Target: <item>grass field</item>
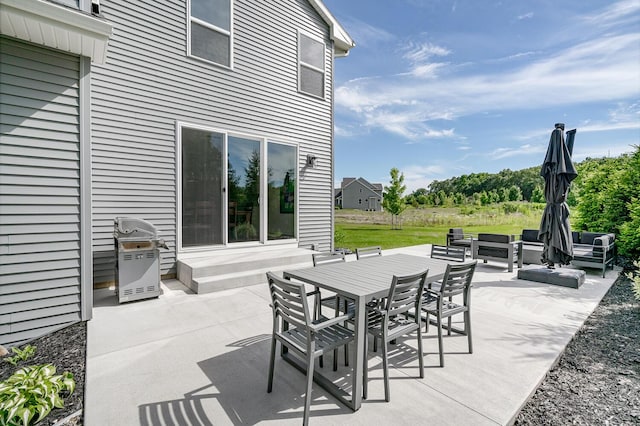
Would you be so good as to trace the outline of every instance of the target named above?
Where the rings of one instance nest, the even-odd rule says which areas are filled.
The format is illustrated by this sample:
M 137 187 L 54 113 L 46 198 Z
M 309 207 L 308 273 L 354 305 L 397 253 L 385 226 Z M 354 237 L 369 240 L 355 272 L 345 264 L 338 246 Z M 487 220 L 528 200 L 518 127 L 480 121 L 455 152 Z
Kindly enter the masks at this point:
M 514 210 L 510 208 L 506 209 L 499 206 L 479 207 L 471 209 L 467 208 L 437 208 L 421 209 L 409 208 L 401 216 L 402 229 L 391 229 L 390 214 L 383 212 L 366 212 L 355 210 L 335 210 L 335 246 L 353 250 L 357 247 L 374 246 L 379 245 L 386 249 L 423 244 L 445 244 L 447 231 L 453 227 L 462 227 L 465 233 L 494 233 L 519 235 L 523 229 L 537 229 L 541 218 L 542 210 L 540 206 L 523 203 L 516 212 L 506 214 L 505 210 Z

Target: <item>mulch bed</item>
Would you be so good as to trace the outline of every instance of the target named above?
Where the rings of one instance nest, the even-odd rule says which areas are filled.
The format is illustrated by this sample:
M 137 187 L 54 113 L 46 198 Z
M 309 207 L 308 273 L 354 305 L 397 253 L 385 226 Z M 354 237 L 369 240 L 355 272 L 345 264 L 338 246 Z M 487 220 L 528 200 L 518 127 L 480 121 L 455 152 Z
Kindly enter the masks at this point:
M 640 424 L 640 305 L 633 297 L 630 281 L 621 275 L 570 343 L 556 365 L 547 375 L 535 393 L 525 405 L 515 420 L 515 425 L 625 425 Z M 83 408 L 85 378 L 86 344 L 86 323 L 82 322 L 30 342 L 36 348 L 36 356 L 17 366 L 45 363 L 53 363 L 59 372 L 70 371 L 76 380 L 76 390 L 65 399 L 65 408 L 53 410 L 41 425 L 51 425 L 74 414 Z M 0 361 L 0 381 L 8 378 L 17 368 L 8 363 Z M 82 425 L 81 415 L 72 418 L 66 425 Z
M 86 345 L 86 322 L 79 322 L 50 334 L 27 343 L 36 347 L 35 354 L 32 358 L 18 363 L 15 367 L 7 362 L 0 362 L 0 381 L 8 379 L 19 367 L 51 363 L 56 367 L 56 373 L 60 374 L 67 371 L 72 373 L 76 384 L 74 392 L 64 398 L 65 407 L 61 409 L 54 409 L 39 425 L 48 426 L 53 425 L 77 412 L 83 408 L 85 379 Z M 71 418 L 65 425 L 82 425 L 82 412 L 79 415 Z M 12 355 L 11 350 L 8 356 Z M 25 344 L 20 347 L 24 348 Z
M 551 369 L 534 394 L 520 412 L 515 421 L 515 425 L 640 425 L 640 305 L 633 295 L 631 282 L 621 274 L 599 305 L 570 342 L 555 367 Z

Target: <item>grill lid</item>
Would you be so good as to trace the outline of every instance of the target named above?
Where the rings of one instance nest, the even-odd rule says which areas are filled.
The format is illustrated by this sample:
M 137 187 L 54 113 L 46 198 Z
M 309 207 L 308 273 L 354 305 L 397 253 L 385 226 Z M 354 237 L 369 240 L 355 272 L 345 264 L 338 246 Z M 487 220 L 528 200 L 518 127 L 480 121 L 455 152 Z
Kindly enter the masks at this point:
M 150 223 L 142 219 L 127 217 L 116 217 L 114 220 L 114 237 L 120 240 L 152 240 L 157 238 L 157 229 Z

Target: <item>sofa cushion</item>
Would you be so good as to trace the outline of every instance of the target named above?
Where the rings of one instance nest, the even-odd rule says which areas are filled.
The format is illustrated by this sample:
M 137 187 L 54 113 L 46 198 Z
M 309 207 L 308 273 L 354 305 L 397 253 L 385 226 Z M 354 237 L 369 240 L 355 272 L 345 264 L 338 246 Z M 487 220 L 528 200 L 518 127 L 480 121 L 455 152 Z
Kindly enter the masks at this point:
M 538 239 L 538 235 L 539 231 L 536 229 L 523 229 L 522 231 L 522 235 L 521 237 L 523 242 L 542 242 Z
M 451 239 L 464 239 L 464 235 L 463 230 L 462 228 L 450 228 L 449 231 L 449 235 Z
M 511 242 L 511 237 L 510 235 L 502 234 L 495 234 L 481 233 L 479 234 L 478 235 L 478 241 L 496 242 L 499 243 L 507 243 Z
M 580 238 L 580 242 L 581 244 L 585 244 L 592 245 L 597 237 L 600 237 L 606 234 L 602 233 L 598 233 L 582 231 Z
M 572 231 L 572 238 L 573 244 L 580 244 L 580 232 L 576 231 Z

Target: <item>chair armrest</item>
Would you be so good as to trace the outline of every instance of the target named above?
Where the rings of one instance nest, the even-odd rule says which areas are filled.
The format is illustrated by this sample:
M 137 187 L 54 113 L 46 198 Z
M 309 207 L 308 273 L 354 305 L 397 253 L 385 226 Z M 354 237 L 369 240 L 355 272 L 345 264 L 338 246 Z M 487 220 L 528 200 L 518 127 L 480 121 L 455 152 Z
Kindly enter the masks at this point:
M 331 318 L 326 320 L 318 323 L 311 324 L 309 327 L 312 332 L 317 332 L 328 327 L 343 323 L 347 320 L 352 318 L 353 315 L 346 314 Z

